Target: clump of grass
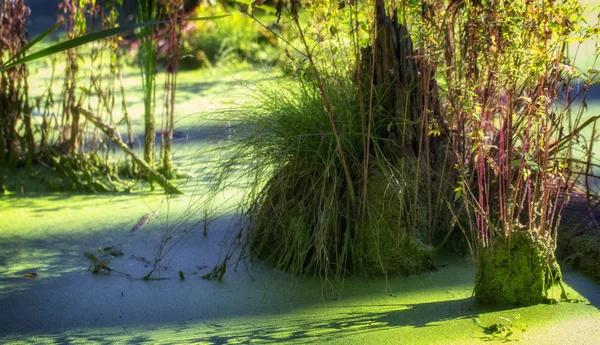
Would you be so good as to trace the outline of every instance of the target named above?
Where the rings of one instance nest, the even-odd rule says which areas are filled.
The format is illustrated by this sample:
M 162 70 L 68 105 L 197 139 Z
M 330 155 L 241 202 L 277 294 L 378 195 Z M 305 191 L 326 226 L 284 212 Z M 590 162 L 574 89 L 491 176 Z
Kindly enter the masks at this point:
M 300 72 L 295 82 L 279 83 L 276 88 L 258 90 L 257 101 L 240 121 L 241 138 L 234 144 L 232 153 L 221 160 L 211 196 L 244 179 L 248 181 L 239 212 L 241 222 L 222 264 L 216 267 L 212 275 L 221 278 L 235 253 L 261 258 L 281 269 L 298 274 L 317 274 L 325 279 L 332 277 L 341 278 L 347 273 L 372 275 L 407 274 L 422 272 L 431 268 L 435 233 L 447 231 L 451 224 L 438 214 L 449 186 L 444 155 L 435 158 L 433 152 L 440 153 L 444 140 L 429 140 L 429 122 L 440 116 L 432 102 L 435 94 L 427 92 L 433 84 L 425 65 L 406 59 L 404 54 L 412 54 L 411 38 L 401 35 L 392 39 L 406 44 L 400 54 L 387 40 L 376 37 L 377 30 L 404 30 L 394 15 L 388 14 L 382 1 L 377 2 L 376 24 L 361 26 L 369 29 L 374 40 L 370 49 L 359 50 L 358 45 L 365 33 L 358 29 L 368 7 L 350 7 L 343 13 L 334 2 L 312 8 L 319 13 L 331 13 L 335 20 L 346 19 L 352 30 L 332 32 L 330 23 L 315 15 L 315 26 L 305 31 L 298 18 L 298 2 L 292 1 L 288 7 L 279 7 L 296 29 L 298 42 L 303 48 L 291 47 L 306 60 L 308 73 Z M 392 73 L 386 69 L 395 64 L 400 67 Z M 331 34 L 331 41 L 322 39 Z
M 268 89 L 260 90 L 251 112 L 240 119 L 244 123 L 240 128 L 242 138 L 234 145 L 233 153 L 221 162 L 218 183 L 215 190 L 221 190 L 234 180 L 247 179 L 248 185 L 240 210 L 248 221 L 236 236 L 242 237 L 244 252 L 271 262 L 281 269 L 299 274 L 309 271 L 317 271 L 319 266 L 328 265 L 339 271 L 350 252 L 353 215 L 344 195 L 348 193 L 336 144 L 326 112 L 322 105 L 318 90 L 310 82 L 300 83 L 289 82 L 278 86 L 278 90 Z M 346 80 L 346 85 L 339 85 L 328 90 L 335 93 L 333 106 L 341 115 L 338 122 L 342 144 L 348 156 L 358 159 L 362 146 L 360 126 L 357 110 L 357 96 Z
M 365 206 L 361 202 L 351 203 L 357 196 L 350 197 L 343 165 L 340 158 L 336 140 L 318 89 L 313 83 L 307 81 L 279 83 L 277 90 L 261 89 L 251 111 L 239 119 L 240 125 L 238 132 L 241 138 L 233 144 L 232 153 L 220 161 L 213 191 L 213 196 L 245 179 L 247 186 L 238 210 L 241 220 L 233 238 L 241 240 L 233 245 L 223 265 L 237 249 L 241 249 L 242 257 L 246 255 L 263 259 L 280 269 L 299 275 L 311 273 L 326 277 L 341 277 L 347 272 L 379 275 L 396 274 L 414 274 L 430 268 L 434 251 L 427 231 L 431 216 L 427 206 L 426 188 L 419 189 L 414 180 L 426 178 L 425 162 L 415 157 L 404 157 L 395 163 L 373 159 L 366 177 L 362 163 L 365 155 L 357 88 L 348 77 L 330 76 L 324 87 L 335 115 L 339 139 L 357 191 L 364 185 L 368 187 Z M 372 135 L 375 139 L 382 123 L 372 126 Z M 220 266 L 215 272 L 220 276 L 225 270 Z

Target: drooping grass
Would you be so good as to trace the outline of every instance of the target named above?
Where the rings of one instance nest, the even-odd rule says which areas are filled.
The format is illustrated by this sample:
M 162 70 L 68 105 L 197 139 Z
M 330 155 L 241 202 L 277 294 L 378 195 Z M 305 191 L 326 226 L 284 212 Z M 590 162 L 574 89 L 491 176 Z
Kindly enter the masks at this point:
M 338 131 L 338 137 L 357 191 L 368 178 L 366 204 L 352 204 L 335 136 L 318 88 L 311 80 L 289 81 L 278 85 L 277 89 L 263 88 L 255 91 L 256 98 L 235 118 L 240 139 L 232 144 L 231 152 L 221 159 L 214 177 L 213 196 L 242 180 L 249 181 L 239 206 L 240 226 L 232 235 L 232 239 L 240 239 L 239 243 L 233 243 L 224 265 L 239 248 L 242 254 L 263 259 L 281 269 L 298 274 L 314 273 L 326 278 L 332 276 L 341 277 L 348 272 L 380 275 L 418 273 L 429 267 L 433 252 L 431 239 L 427 235 L 431 215 L 427 207 L 427 188 L 419 188 L 414 180 L 426 178 L 425 161 L 416 157 L 402 157 L 393 163 L 383 159 L 384 146 L 394 146 L 394 142 L 377 136 L 387 124 L 376 123 L 372 126 L 373 156 L 368 169 L 368 176 L 364 176 L 364 133 L 362 129 L 357 87 L 349 77 L 328 75 L 325 87 Z M 447 224 L 437 230 L 447 229 Z
M 251 112 L 240 118 L 243 123 L 238 129 L 243 137 L 236 145 L 232 154 L 221 162 L 216 191 L 245 176 L 251 181 L 241 211 L 247 215 L 256 232 L 243 233 L 248 253 L 271 260 L 280 268 L 298 273 L 324 263 L 318 257 L 324 253 L 307 252 L 311 242 L 316 240 L 327 241 L 332 237 L 337 247 L 328 260 L 339 263 L 342 247 L 350 244 L 329 231 L 334 227 L 340 227 L 349 217 L 347 205 L 340 203 L 340 195 L 344 193 L 342 173 L 334 139 L 317 90 L 309 83 L 288 82 L 285 86 L 281 84 L 279 90 L 262 89 L 257 92 L 258 96 Z M 340 117 L 341 136 L 348 154 L 356 156 L 362 146 L 359 124 L 356 119 L 355 94 L 338 94 L 336 109 L 353 115 Z M 270 243 L 271 236 L 284 237 L 275 244 Z
M 446 193 L 450 184 L 443 155 L 437 157 L 444 140 L 428 140 L 428 120 L 440 115 L 433 105 L 425 105 L 433 93 L 418 94 L 415 90 L 429 89 L 432 85 L 427 73 L 420 79 L 415 77 L 426 68 L 401 57 L 413 53 L 410 38 L 403 37 L 404 51 L 399 56 L 385 40 L 376 39 L 376 48 L 395 56 L 377 68 L 385 71 L 395 63 L 406 65 L 407 72 L 384 77 L 387 72 L 371 74 L 371 49 L 360 50 L 358 45 L 365 33 L 356 29 L 366 20 L 358 6 L 342 12 L 336 4 L 328 2 L 310 14 L 311 30 L 304 29 L 293 3 L 285 9 L 287 18 L 296 29 L 296 46 L 289 47 L 305 58 L 306 68 L 298 72 L 297 81 L 281 85 L 276 89 L 259 89 L 256 103 L 241 120 L 240 131 L 246 135 L 234 145 L 232 154 L 223 158 L 215 177 L 213 196 L 242 177 L 249 182 L 239 209 L 240 227 L 232 236 L 231 246 L 221 266 L 215 268 L 214 275 L 221 278 L 234 253 L 264 259 L 280 269 L 298 274 L 316 273 L 326 280 L 330 277 L 342 278 L 346 273 L 383 275 L 421 273 L 431 267 L 436 234 L 445 232 L 451 225 L 448 217 L 443 217 L 440 207 L 447 208 Z M 320 15 L 330 9 L 335 20 L 349 20 L 351 30 L 332 33 L 331 22 L 323 21 Z M 388 16 L 382 1 L 378 2 L 377 29 L 389 21 L 397 27 L 385 30 L 397 30 L 402 26 Z M 332 40 L 321 41 L 329 34 Z M 376 79 L 376 87 L 368 85 Z

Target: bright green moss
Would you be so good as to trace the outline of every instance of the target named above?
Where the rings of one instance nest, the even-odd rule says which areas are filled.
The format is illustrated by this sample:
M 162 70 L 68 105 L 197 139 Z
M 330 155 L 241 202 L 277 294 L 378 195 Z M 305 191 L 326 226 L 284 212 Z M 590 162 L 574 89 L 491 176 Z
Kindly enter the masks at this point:
M 433 258 L 433 247 L 425 244 L 428 216 L 425 196 L 421 197 L 414 201 L 417 173 L 417 163 L 416 158 L 406 160 L 404 169 L 396 174 L 374 170 L 369 174 L 368 195 L 370 211 L 362 229 L 363 267 L 368 274 L 397 274 L 408 275 L 425 272 L 430 269 Z
M 556 261 L 551 244 L 533 232 L 524 231 L 512 232 L 510 239 L 497 238 L 491 246 L 482 249 L 478 256 L 479 264 L 475 287 L 475 296 L 477 301 L 485 303 L 524 305 L 531 305 L 547 301 L 550 288 L 561 282 L 562 277 L 560 269 Z

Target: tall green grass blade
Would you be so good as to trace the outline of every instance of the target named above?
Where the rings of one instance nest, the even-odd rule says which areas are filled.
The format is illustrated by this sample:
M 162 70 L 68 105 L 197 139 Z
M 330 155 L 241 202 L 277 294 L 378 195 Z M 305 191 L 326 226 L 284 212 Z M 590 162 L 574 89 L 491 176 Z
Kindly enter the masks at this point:
M 151 22 L 147 22 L 127 25 L 92 33 L 63 42 L 57 44 L 24 57 L 13 62 L 0 67 L 0 71 L 6 70 L 24 63 L 30 62 L 42 58 L 92 42 L 100 40 L 113 35 L 143 27 L 165 23 L 169 21 L 155 21 Z M 188 21 L 192 21 L 211 20 L 229 16 L 229 14 L 221 15 L 185 19 Z M 51 32 L 47 31 L 39 37 L 33 40 L 26 48 L 28 49 L 45 37 Z
M 60 21 L 40 35 L 33 40 L 31 41 L 20 50 L 4 64 L 2 65 L 7 65 L 23 54 L 54 31 L 59 27 L 64 24 L 64 21 Z M 1 69 L 4 70 L 4 68 Z
M 183 19 L 183 21 L 201 21 L 218 19 L 230 16 L 230 14 L 221 14 L 219 15 L 208 16 L 189 18 Z M 166 21 L 164 22 L 169 22 L 167 21 Z

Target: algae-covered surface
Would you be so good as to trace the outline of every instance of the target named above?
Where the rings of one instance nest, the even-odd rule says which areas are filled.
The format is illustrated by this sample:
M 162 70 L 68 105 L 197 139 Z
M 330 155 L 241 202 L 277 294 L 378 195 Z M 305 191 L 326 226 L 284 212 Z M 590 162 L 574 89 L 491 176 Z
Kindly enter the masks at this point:
M 205 137 L 226 127 L 219 121 L 198 121 L 196 112 L 212 107 L 216 101 L 221 106 L 237 105 L 240 95 L 234 88 L 242 77 L 232 76 L 230 84 L 222 84 L 222 76 L 192 74 L 181 77 L 183 87 L 181 125 L 198 136 L 195 140 L 185 134 L 178 143 L 174 159 L 179 169 L 192 172 L 194 177 L 181 184 L 187 195 L 169 198 L 158 193 L 140 192 L 128 195 L 81 195 L 65 193 L 30 193 L 31 187 L 23 184 L 20 192 L 0 197 L 0 344 L 238 344 L 242 343 L 281 344 L 491 344 L 509 341 L 520 344 L 596 344 L 600 336 L 600 286 L 579 274 L 562 268 L 567 292 L 579 303 L 541 304 L 529 307 L 487 307 L 476 304 L 472 298 L 475 270 L 469 258 L 442 257 L 435 260 L 439 270 L 417 276 L 380 279 L 346 278 L 343 285 L 312 277 L 297 279 L 267 267 L 259 261 L 241 263 L 235 271 L 232 265 L 222 281 L 201 279 L 222 259 L 222 241 L 231 225 L 229 215 L 222 214 L 208 225 L 206 234 L 198 198 L 206 189 L 203 169 L 214 157 L 204 154 L 189 156 L 200 148 L 207 150 L 215 145 Z M 169 244 L 181 239 L 162 260 L 157 280 L 145 281 L 140 279 L 150 271 L 156 250 L 164 234 L 175 236 Z M 105 258 L 113 271 L 94 274 L 88 269 L 94 264 L 85 253 Z M 222 195 L 223 200 L 235 202 L 234 189 Z M 119 257 L 106 254 L 106 248 L 123 253 Z M 139 100 L 130 100 L 132 109 L 140 106 Z M 153 212 L 157 214 L 146 223 L 141 221 Z
M 206 237 L 198 215 L 186 213 L 193 196 L 189 195 L 171 199 L 155 194 L 116 196 L 84 196 L 64 194 L 3 197 L 0 202 L 0 344 L 59 344 L 74 343 L 97 344 L 187 344 L 283 343 L 358 344 L 434 344 L 499 343 L 508 340 L 525 344 L 591 344 L 597 342 L 600 331 L 600 292 L 599 286 L 574 272 L 565 272 L 568 293 L 580 303 L 542 304 L 525 308 L 493 308 L 478 306 L 471 298 L 474 280 L 474 270 L 469 258 L 445 258 L 436 260 L 440 270 L 421 275 L 385 280 L 348 277 L 342 287 L 312 278 L 296 279 L 255 262 L 242 263 L 235 272 L 231 266 L 223 281 L 201 279 L 218 261 L 223 237 L 230 224 L 226 215 L 210 224 Z M 138 279 L 148 273 L 151 260 L 162 233 L 174 222 L 188 214 L 184 225 L 193 230 L 187 241 L 177 246 L 165 257 L 160 277 L 170 279 L 147 281 Z M 111 268 L 132 275 L 128 277 L 115 272 L 94 274 L 87 269 L 92 263 L 84 254 L 90 252 L 100 255 L 99 248 L 118 247 L 124 255 L 109 258 Z M 131 229 L 151 210 L 159 215 L 133 233 Z M 24 274 L 38 272 L 37 278 L 27 278 Z M 180 280 L 179 271 L 183 272 L 185 279 Z
M 528 305 L 545 302 L 549 298 L 548 293 L 555 285 L 559 285 L 562 278 L 561 271 L 556 261 L 553 247 L 549 241 L 533 232 L 512 232 L 508 246 L 505 238 L 497 238 L 491 246 L 480 250 L 479 255 L 479 267 L 475 285 L 475 291 L 476 299 L 481 302 L 522 305 Z

